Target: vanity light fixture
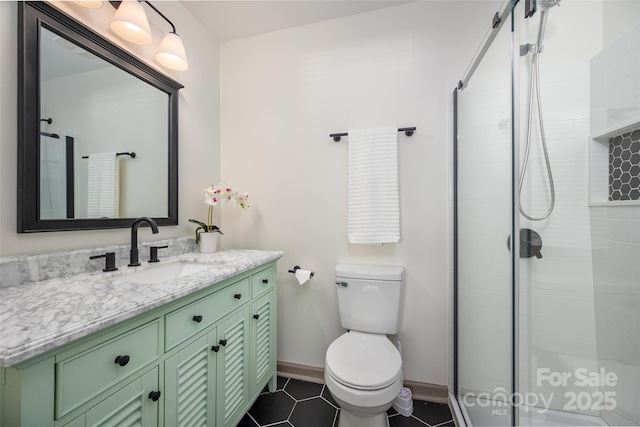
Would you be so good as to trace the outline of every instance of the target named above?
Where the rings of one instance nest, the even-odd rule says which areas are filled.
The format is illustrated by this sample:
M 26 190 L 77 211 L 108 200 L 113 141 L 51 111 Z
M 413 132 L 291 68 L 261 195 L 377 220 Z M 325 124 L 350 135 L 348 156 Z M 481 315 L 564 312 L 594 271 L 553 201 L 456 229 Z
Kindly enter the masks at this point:
M 143 1 L 172 26 L 172 31 L 166 34 L 162 40 L 155 54 L 155 59 L 162 65 L 170 69 L 178 71 L 183 71 L 188 69 L 188 63 L 184 46 L 183 41 L 177 33 L 174 24 L 148 1 Z
M 101 0 L 72 0 L 73 3 L 83 7 L 88 8 L 97 9 L 102 7 L 103 1 Z
M 119 36 L 126 40 L 135 44 L 144 45 L 150 44 L 152 41 L 151 31 L 147 17 L 143 7 L 137 0 L 123 0 L 119 5 L 110 24 L 110 28 Z
M 155 54 L 156 61 L 167 68 L 179 71 L 183 71 L 188 69 L 188 63 L 184 46 L 183 41 L 177 33 L 174 24 L 163 14 L 148 1 L 144 0 L 123 0 L 118 7 L 114 4 L 118 2 L 111 2 L 117 10 L 111 23 L 111 27 L 114 32 L 125 39 L 134 43 L 141 44 L 149 44 L 152 40 L 148 21 L 141 3 L 145 3 L 167 22 L 171 25 L 172 31 L 166 34 L 162 40 Z
M 159 63 L 168 68 L 179 71 L 183 71 L 188 69 L 188 64 L 182 40 L 175 32 L 170 32 L 165 35 L 160 45 L 158 50 L 155 54 L 155 58 Z

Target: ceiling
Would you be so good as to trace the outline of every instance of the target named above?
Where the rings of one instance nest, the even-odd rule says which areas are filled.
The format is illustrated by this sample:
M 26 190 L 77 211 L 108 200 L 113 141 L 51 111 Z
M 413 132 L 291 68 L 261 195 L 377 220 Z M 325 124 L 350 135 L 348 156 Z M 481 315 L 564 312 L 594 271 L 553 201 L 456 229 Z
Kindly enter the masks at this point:
M 336 1 L 330 0 L 238 1 L 183 1 L 182 4 L 221 42 L 242 38 L 337 18 L 408 3 L 416 0 L 364 0 Z

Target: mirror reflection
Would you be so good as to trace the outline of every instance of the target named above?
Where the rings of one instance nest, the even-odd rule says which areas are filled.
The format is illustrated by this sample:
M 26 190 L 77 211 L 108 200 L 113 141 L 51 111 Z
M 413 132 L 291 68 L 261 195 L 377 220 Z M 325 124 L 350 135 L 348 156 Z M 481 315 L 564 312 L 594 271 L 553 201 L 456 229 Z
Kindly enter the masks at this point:
M 166 217 L 169 210 L 167 185 L 169 177 L 168 165 L 169 103 L 168 94 L 113 65 L 53 31 L 42 27 L 40 42 L 40 189 L 40 219 L 92 218 L 133 218 L 141 216 Z

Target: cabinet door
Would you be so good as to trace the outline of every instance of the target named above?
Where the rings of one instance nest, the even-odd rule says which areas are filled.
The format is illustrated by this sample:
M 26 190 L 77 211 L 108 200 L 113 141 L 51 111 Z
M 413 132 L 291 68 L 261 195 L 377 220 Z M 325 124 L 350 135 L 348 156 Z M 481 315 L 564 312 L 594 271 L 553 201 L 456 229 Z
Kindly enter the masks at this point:
M 159 399 L 153 393 L 158 393 L 158 368 L 156 367 L 128 385 L 118 391 L 85 413 L 86 427 L 105 427 L 109 426 L 128 427 L 138 426 L 143 427 L 153 427 L 158 425 L 158 411 Z
M 215 427 L 216 381 L 216 360 L 220 347 L 217 343 L 217 337 L 216 330 L 214 329 L 206 335 L 201 337 L 178 353 L 165 361 L 165 427 Z
M 248 403 L 249 391 L 249 318 L 250 309 L 248 307 L 229 316 L 218 328 L 218 341 L 220 345 L 220 350 L 217 363 L 218 373 L 217 420 L 217 427 L 225 427 L 234 426 L 239 420 Z
M 251 337 L 250 378 L 251 386 L 250 395 L 254 396 L 274 374 L 276 368 L 275 345 L 276 341 L 275 336 L 275 314 L 273 308 L 274 291 L 270 291 L 251 304 Z

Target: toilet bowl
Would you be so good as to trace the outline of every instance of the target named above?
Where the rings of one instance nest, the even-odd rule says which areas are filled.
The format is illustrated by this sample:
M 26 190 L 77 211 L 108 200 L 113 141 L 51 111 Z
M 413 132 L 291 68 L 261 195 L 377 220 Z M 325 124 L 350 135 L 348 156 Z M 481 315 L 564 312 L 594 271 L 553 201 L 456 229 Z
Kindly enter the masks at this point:
M 342 335 L 330 345 L 326 355 L 325 382 L 331 394 L 341 408 L 340 418 L 338 427 L 388 427 L 386 411 L 390 408 L 401 389 L 403 380 L 401 359 L 398 351 L 385 335 L 374 334 L 352 331 Z

